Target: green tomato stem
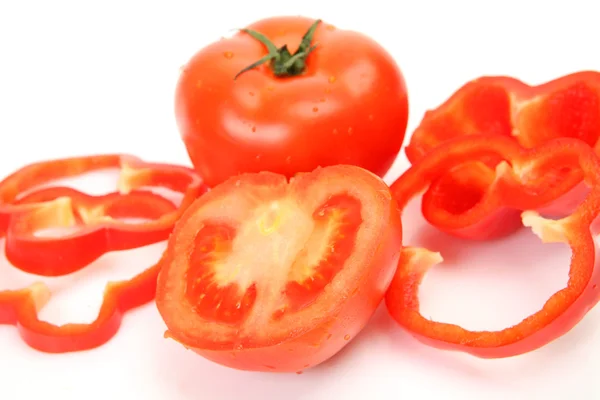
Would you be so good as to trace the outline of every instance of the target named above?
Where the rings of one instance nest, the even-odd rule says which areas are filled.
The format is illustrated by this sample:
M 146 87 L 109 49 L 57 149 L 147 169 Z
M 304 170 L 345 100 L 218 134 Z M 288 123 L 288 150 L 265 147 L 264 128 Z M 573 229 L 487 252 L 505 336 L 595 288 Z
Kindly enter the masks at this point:
M 295 53 L 291 54 L 285 44 L 279 49 L 273 44 L 271 40 L 261 33 L 253 30 L 243 29 L 241 31 L 248 34 L 266 47 L 268 54 L 263 57 L 254 63 L 246 67 L 235 75 L 234 80 L 244 73 L 268 62 L 271 69 L 276 77 L 283 77 L 296 76 L 301 74 L 305 71 L 306 65 L 306 60 L 309 54 L 317 48 L 317 45 L 312 43 L 315 32 L 321 20 L 316 20 L 310 27 L 303 37 L 299 46 Z

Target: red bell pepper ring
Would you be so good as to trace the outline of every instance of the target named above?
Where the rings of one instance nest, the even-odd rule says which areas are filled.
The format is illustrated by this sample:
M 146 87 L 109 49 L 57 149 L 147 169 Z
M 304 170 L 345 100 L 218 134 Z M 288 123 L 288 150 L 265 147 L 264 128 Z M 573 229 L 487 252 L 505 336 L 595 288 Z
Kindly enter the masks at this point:
M 66 159 L 34 164 L 21 169 L 0 183 L 0 215 L 2 219 L 0 234 L 7 234 L 7 252 L 17 259 L 21 267 L 29 272 L 49 276 L 64 275 L 92 258 L 73 247 L 83 246 L 85 250 L 100 255 L 102 249 L 121 249 L 138 247 L 166 239 L 179 216 L 194 200 L 208 189 L 193 171 L 185 167 L 163 164 L 147 163 L 129 156 L 109 155 Z M 106 288 L 103 303 L 95 321 L 89 324 L 69 324 L 58 326 L 39 320 L 37 313 L 50 298 L 50 290 L 42 283 L 36 283 L 25 289 L 0 291 L 0 324 L 16 325 L 23 340 L 30 346 L 43 352 L 58 353 L 88 350 L 99 346 L 111 339 L 119 329 L 123 315 L 128 311 L 151 301 L 155 295 L 159 266 L 156 264 L 129 280 L 109 283 Z M 122 193 L 112 193 L 101 196 L 91 196 L 70 188 L 60 187 L 43 188 L 33 192 L 21 194 L 44 183 L 63 177 L 72 177 L 92 170 L 122 167 L 120 186 Z M 90 225 L 75 234 L 57 238 L 44 238 L 32 237 L 32 232 L 51 226 L 71 226 L 78 223 Z M 179 208 L 163 197 L 140 188 L 158 186 L 165 187 L 184 194 Z M 127 224 L 117 218 L 150 218 L 152 221 L 139 224 Z M 104 237 L 99 245 L 94 239 Z
M 175 222 L 191 202 L 207 190 L 201 179 L 193 170 L 180 166 L 144 162 L 131 156 L 108 155 L 83 157 L 48 161 L 30 165 L 17 171 L 0 183 L 0 214 L 7 216 L 17 214 L 17 218 L 5 218 L 4 230 L 6 237 L 6 257 L 14 266 L 26 272 L 44 276 L 61 276 L 80 270 L 107 252 L 137 248 L 167 239 Z M 18 197 L 23 191 L 61 177 L 73 177 L 95 169 L 121 168 L 120 192 L 101 196 L 92 196 L 70 188 L 55 187 L 36 192 L 30 196 Z M 164 198 L 150 192 L 137 190 L 146 187 L 164 187 L 184 194 L 181 205 L 177 207 Z M 50 228 L 74 227 L 79 225 L 80 229 L 73 233 L 58 237 L 39 236 L 34 233 Z M 148 220 L 140 223 L 125 222 L 125 218 L 143 218 Z
M 485 358 L 509 357 L 534 350 L 565 334 L 581 320 L 600 298 L 597 285 L 600 280 L 600 269 L 596 267 L 596 250 L 592 235 L 594 222 L 600 213 L 600 161 L 591 148 L 580 140 L 563 138 L 547 142 L 531 149 L 525 149 L 508 137 L 498 137 L 494 139 L 481 135 L 450 140 L 429 153 L 392 184 L 391 189 L 402 211 L 409 201 L 443 176 L 450 169 L 464 165 L 465 160 L 477 160 L 491 156 L 502 160 L 494 181 L 474 207 L 474 216 L 467 218 L 472 225 L 487 217 L 493 217 L 505 209 L 528 210 L 522 213 L 523 224 L 530 227 L 545 242 L 567 242 L 573 253 L 567 286 L 550 297 L 542 309 L 515 325 L 500 331 L 469 331 L 457 325 L 432 321 L 425 318 L 419 312 L 419 286 L 428 268 L 442 260 L 440 255 L 429 250 L 410 247 L 404 249 L 397 271 L 386 297 L 386 303 L 389 313 L 399 324 L 424 343 L 444 349 L 464 351 Z M 570 182 L 555 182 L 554 186 L 541 190 L 547 178 L 546 173 L 559 167 L 579 172 L 591 190 L 573 212 L 558 220 L 543 219 L 536 210 L 561 196 Z
M 117 192 L 99 196 L 92 196 L 70 188 L 52 187 L 35 192 L 19 200 L 16 204 L 30 204 L 60 199 L 28 213 L 24 213 L 10 223 L 6 236 L 6 256 L 11 263 L 22 271 L 43 276 L 62 276 L 76 271 L 91 263 L 109 249 L 113 251 L 136 248 L 164 240 L 170 233 L 172 226 L 166 225 L 161 229 L 142 230 L 137 224 L 122 222 L 121 218 L 157 219 L 177 212 L 177 207 L 169 200 L 153 192 L 139 191 L 122 194 Z M 78 226 L 77 233 L 56 237 L 40 237 L 33 234 L 47 228 L 68 227 Z
M 432 150 L 448 140 L 461 136 L 486 135 L 509 137 L 524 148 L 531 148 L 555 138 L 566 137 L 580 138 L 591 146 L 600 154 L 600 72 L 584 71 L 564 76 L 538 86 L 530 86 L 512 77 L 482 77 L 468 82 L 437 108 L 427 112 L 412 136 L 406 148 L 407 157 L 413 164 L 423 158 Z M 479 201 L 477 194 L 485 191 L 487 186 L 494 181 L 495 167 L 501 160 L 494 156 L 488 156 L 479 163 L 462 165 L 460 170 L 450 171 L 446 177 L 440 177 L 440 182 L 433 182 L 429 189 L 422 202 L 424 215 L 427 221 L 438 228 L 454 235 L 474 239 L 485 239 L 501 236 L 511 232 L 521 226 L 518 213 L 509 212 L 494 219 L 482 222 L 480 226 L 473 226 L 452 215 L 441 216 L 437 211 L 436 197 L 451 197 L 454 193 L 467 192 L 472 194 L 469 200 L 463 194 L 461 207 L 469 207 Z M 553 170 L 546 184 L 551 185 L 563 180 L 569 181 L 571 185 L 560 185 L 570 193 L 539 211 L 547 215 L 561 215 L 572 210 L 586 194 L 586 188 L 581 183 L 576 170 Z
M 26 344 L 33 348 L 46 353 L 62 353 L 88 350 L 101 346 L 115 336 L 120 327 L 123 316 L 126 312 L 154 300 L 159 266 L 155 264 L 128 281 L 112 282 L 108 283 L 104 295 L 104 299 L 97 318 L 90 324 L 73 323 L 59 326 L 38 319 L 38 311 L 47 303 L 51 295 L 47 286 L 42 283 L 36 283 L 27 288 L 13 291 L 0 291 L 0 324 L 16 325 L 20 335 Z

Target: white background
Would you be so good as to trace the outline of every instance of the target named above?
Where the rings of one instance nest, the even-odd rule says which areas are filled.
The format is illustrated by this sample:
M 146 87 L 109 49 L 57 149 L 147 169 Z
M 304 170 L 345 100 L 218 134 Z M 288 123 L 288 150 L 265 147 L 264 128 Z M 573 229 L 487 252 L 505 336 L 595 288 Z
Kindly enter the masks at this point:
M 362 31 L 382 43 L 395 57 L 406 77 L 410 99 L 409 132 L 416 126 L 425 110 L 439 104 L 463 83 L 480 75 L 505 74 L 536 84 L 580 69 L 600 69 L 600 26 L 594 1 L 441 1 L 355 2 L 238 0 L 202 1 L 22 1 L 0 0 L 0 173 L 4 175 L 25 164 L 48 158 L 106 152 L 130 152 L 149 160 L 190 164 L 173 120 L 173 90 L 181 65 L 199 48 L 255 20 L 273 15 L 290 14 L 322 18 L 338 27 Z M 600 399 L 600 310 L 594 310 L 568 335 L 536 352 L 510 359 L 486 361 L 424 347 L 399 330 L 382 308 L 365 331 L 334 359 L 299 376 L 237 372 L 211 363 L 162 337 L 164 326 L 153 304 L 126 316 L 121 332 L 110 342 L 97 350 L 77 354 L 47 355 L 29 349 L 20 340 L 13 327 L 0 327 L 0 399 L 144 399 L 148 400 L 233 399 L 373 399 L 527 399 Z M 432 271 L 423 286 L 423 314 L 476 329 L 498 329 L 517 322 L 539 308 L 550 294 L 565 285 L 569 252 L 559 245 L 543 245 L 527 230 L 499 243 L 476 244 L 447 239 L 424 225 L 416 206 L 405 217 L 406 243 L 440 249 L 448 262 Z M 156 260 L 165 244 L 161 243 L 147 249 L 106 256 L 84 273 L 52 283 L 58 294 L 41 316 L 56 323 L 92 321 L 97 310 L 105 280 L 126 277 Z M 0 262 L 0 288 L 16 287 L 34 280 L 10 267 L 3 258 Z M 109 189 L 108 182 L 85 180 L 82 187 L 98 192 Z M 389 183 L 408 166 L 403 153 L 388 179 Z

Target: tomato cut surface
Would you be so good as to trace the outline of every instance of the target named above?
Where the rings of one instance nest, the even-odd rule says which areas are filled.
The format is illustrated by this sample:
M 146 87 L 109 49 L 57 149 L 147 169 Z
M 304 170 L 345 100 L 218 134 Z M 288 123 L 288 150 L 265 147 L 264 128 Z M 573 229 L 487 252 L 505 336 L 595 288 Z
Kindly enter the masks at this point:
M 384 182 L 372 173 L 355 166 L 332 166 L 297 175 L 289 181 L 285 176 L 272 173 L 244 174 L 228 180 L 197 200 L 177 224 L 164 256 L 158 285 L 157 306 L 169 330 L 167 335 L 209 359 L 235 368 L 255 370 L 297 371 L 316 365 L 332 356 L 349 342 L 365 325 L 381 301 L 394 273 L 401 246 L 401 224 L 396 204 Z

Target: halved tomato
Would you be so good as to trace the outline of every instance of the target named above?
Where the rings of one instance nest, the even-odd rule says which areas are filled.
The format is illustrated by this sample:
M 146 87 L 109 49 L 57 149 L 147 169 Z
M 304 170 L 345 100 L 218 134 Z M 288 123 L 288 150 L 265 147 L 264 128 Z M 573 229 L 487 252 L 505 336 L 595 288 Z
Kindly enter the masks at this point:
M 337 165 L 299 174 L 289 181 L 285 176 L 267 172 L 239 175 L 217 186 L 197 200 L 177 223 L 161 262 L 162 270 L 158 281 L 157 306 L 168 328 L 166 335 L 210 360 L 233 368 L 260 371 L 298 371 L 317 365 L 334 355 L 362 330 L 382 300 L 396 269 L 402 242 L 402 228 L 397 206 L 387 185 L 375 175 L 359 167 Z

